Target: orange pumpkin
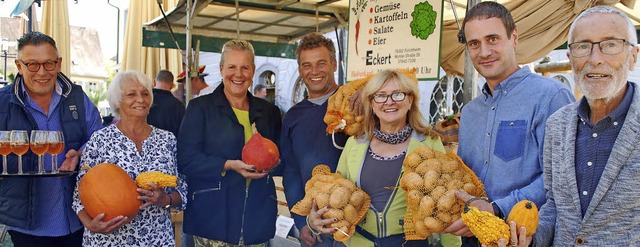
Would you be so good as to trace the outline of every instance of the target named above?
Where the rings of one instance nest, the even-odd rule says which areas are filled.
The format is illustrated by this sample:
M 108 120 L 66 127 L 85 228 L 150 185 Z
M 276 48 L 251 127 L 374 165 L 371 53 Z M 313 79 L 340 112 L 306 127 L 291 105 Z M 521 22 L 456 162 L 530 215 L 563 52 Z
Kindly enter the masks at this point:
M 539 219 L 538 210 L 536 206 L 532 201 L 527 200 L 523 200 L 515 204 L 508 216 L 507 223 L 511 221 L 515 222 L 517 226 L 517 230 L 518 234 L 521 227 L 524 226 L 526 230 L 526 236 L 529 237 L 535 234 L 538 224 Z
M 78 186 L 79 197 L 87 214 L 93 218 L 102 213 L 105 214 L 103 221 L 107 221 L 121 215 L 128 216 L 131 220 L 137 214 L 142 202 L 136 198 L 140 194 L 136 191 L 137 185 L 133 180 L 123 169 L 116 165 L 108 163 L 103 163 L 97 165 L 90 169 L 81 179 Z
M 258 133 L 255 123 L 251 125 L 254 133 L 250 140 L 246 143 L 242 150 L 242 161 L 247 164 L 255 166 L 257 171 L 267 171 L 273 168 L 278 164 L 279 160 L 279 150 L 274 142 L 266 138 L 262 137 L 260 133 Z

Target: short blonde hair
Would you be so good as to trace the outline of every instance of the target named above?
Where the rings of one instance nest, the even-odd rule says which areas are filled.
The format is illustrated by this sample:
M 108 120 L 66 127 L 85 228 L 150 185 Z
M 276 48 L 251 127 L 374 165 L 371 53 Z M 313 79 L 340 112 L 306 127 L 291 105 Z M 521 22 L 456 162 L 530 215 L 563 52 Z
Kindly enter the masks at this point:
M 134 70 L 129 70 L 120 72 L 115 76 L 108 89 L 107 94 L 107 99 L 110 106 L 112 112 L 115 117 L 119 117 L 120 107 L 123 92 L 121 86 L 123 82 L 130 81 L 134 81 L 139 83 L 149 91 L 151 99 L 150 106 L 153 105 L 153 90 L 152 92 L 153 85 L 152 81 L 146 75 L 141 72 Z
M 371 99 L 375 93 L 379 91 L 387 82 L 396 79 L 401 90 L 407 93 L 407 97 L 413 97 L 413 101 L 407 114 L 407 122 L 416 132 L 433 137 L 437 137 L 439 135 L 432 130 L 432 126 L 424 124 L 424 118 L 418 107 L 419 92 L 416 80 L 412 79 L 403 73 L 396 70 L 383 70 L 379 72 L 368 81 L 361 94 L 361 101 L 363 102 L 364 114 L 363 127 L 356 136 L 364 136 L 368 140 L 372 138 L 374 128 L 380 124 L 379 118 L 374 114 Z
M 255 62 L 255 51 L 251 43 L 245 40 L 234 39 L 226 42 L 224 44 L 221 50 L 221 54 L 220 67 L 222 69 L 224 65 L 224 61 L 225 55 L 228 51 L 232 50 L 237 51 L 246 51 L 250 53 L 252 58 L 251 58 L 253 69 L 257 68 L 256 67 Z

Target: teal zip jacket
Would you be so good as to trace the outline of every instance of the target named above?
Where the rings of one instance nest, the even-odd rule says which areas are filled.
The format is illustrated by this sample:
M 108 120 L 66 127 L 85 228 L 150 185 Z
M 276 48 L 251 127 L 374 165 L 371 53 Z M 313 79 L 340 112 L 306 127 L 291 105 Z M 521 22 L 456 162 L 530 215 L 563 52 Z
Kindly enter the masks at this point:
M 399 187 L 400 176 L 397 180 L 396 187 L 385 207 L 381 212 L 377 212 L 371 207 L 367 212 L 364 221 L 358 225 L 378 238 L 388 237 L 392 235 L 403 234 L 403 225 L 406 207 L 405 191 Z M 337 171 L 345 178 L 353 182 L 360 188 L 360 173 L 367 150 L 368 150 L 370 141 L 363 138 L 357 139 L 351 136 L 347 142 L 339 160 Z M 407 152 L 407 155 L 420 146 L 427 146 L 435 150 L 445 151 L 443 144 L 440 140 L 425 136 L 414 131 L 411 136 Z M 373 243 L 358 233 L 354 233 L 354 236 L 344 243 L 348 246 L 356 246 L 361 247 L 374 246 Z M 460 237 L 447 234 L 441 234 L 440 239 L 442 246 L 448 247 L 461 245 Z

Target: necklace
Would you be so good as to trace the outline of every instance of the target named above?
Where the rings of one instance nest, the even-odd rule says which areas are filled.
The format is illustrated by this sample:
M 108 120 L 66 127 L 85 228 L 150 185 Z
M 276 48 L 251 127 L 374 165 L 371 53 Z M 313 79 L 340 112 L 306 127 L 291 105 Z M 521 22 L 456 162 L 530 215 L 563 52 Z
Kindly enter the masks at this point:
M 397 144 L 405 142 L 409 137 L 411 135 L 412 131 L 413 130 L 409 124 L 407 124 L 403 129 L 398 132 L 390 134 L 382 133 L 380 130 L 379 126 L 376 126 L 373 131 L 373 135 L 378 139 L 383 142 L 390 144 Z

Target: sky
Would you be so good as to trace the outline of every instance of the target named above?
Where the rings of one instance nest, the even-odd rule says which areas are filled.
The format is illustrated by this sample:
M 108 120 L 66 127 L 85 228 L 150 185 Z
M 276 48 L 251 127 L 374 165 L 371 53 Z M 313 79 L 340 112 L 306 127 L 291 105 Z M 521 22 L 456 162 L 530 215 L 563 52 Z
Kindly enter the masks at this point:
M 98 31 L 104 59 L 110 59 L 116 55 L 117 19 L 118 12 L 117 9 L 109 5 L 107 0 L 76 0 L 68 0 L 69 22 L 70 26 L 86 27 L 95 29 Z M 129 0 L 110 0 L 110 3 L 120 8 L 120 52 L 122 52 L 123 46 L 124 27 L 125 11 L 129 5 Z M 42 7 L 37 7 L 37 3 L 33 5 L 36 6 L 37 18 L 41 22 L 42 13 Z

